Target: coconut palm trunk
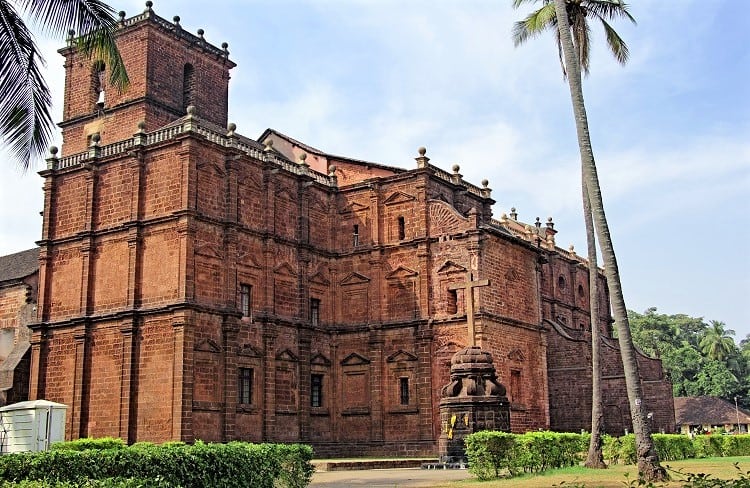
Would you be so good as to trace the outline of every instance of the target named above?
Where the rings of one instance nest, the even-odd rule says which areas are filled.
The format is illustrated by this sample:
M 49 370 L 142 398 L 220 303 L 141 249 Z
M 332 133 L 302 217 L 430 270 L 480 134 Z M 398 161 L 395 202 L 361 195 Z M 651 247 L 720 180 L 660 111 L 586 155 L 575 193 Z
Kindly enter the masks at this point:
M 592 210 L 593 220 L 603 258 L 612 304 L 613 313 L 618 336 L 625 377 L 633 428 L 636 439 L 636 447 L 639 473 L 648 481 L 659 481 L 667 478 L 666 472 L 659 462 L 645 413 L 645 408 L 634 346 L 632 340 L 615 254 L 605 215 L 603 204 L 590 137 L 582 89 L 581 73 L 574 49 L 569 27 L 565 0 L 554 0 L 558 29 L 562 46 L 580 150 L 583 176 Z
M 604 432 L 601 383 L 602 374 L 600 364 L 600 345 L 598 293 L 598 269 L 595 233 L 589 196 L 586 183 L 582 175 L 582 193 L 584 217 L 587 240 L 587 252 L 588 258 L 590 315 L 592 362 L 592 412 L 591 435 L 587 458 L 584 464 L 587 468 L 603 469 L 608 468 L 603 458 L 602 446 L 603 442 L 602 436 Z

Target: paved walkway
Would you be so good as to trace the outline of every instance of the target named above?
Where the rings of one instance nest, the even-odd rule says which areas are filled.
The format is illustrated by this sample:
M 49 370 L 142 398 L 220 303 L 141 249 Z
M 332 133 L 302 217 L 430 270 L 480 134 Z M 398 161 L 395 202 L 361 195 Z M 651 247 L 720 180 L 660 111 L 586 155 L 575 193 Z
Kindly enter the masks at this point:
M 381 469 L 316 472 L 313 476 L 312 483 L 308 486 L 316 488 L 356 488 L 360 487 L 377 488 L 400 488 L 433 487 L 441 483 L 466 479 L 472 477 L 468 470 L 438 470 L 415 468 L 400 468 L 396 469 Z

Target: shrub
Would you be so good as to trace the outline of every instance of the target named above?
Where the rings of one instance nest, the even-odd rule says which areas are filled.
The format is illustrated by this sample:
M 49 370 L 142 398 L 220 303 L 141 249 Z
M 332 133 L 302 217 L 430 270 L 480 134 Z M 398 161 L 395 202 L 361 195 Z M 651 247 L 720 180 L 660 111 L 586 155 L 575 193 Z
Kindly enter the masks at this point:
M 723 454 L 723 436 L 717 435 L 696 435 L 693 441 L 696 452 L 696 456 L 701 458 L 710 457 L 721 457 Z
M 175 442 L 164 446 L 144 444 L 129 448 L 89 449 L 82 450 L 58 449 L 48 452 L 13 454 L 0 457 L 0 479 L 15 482 L 33 480 L 49 482 L 72 483 L 76 486 L 106 487 L 124 486 L 167 487 L 178 486 L 187 488 L 209 486 L 216 487 L 251 486 L 261 488 L 296 488 L 306 486 L 310 481 L 313 470 L 311 463 L 312 448 L 301 445 L 255 444 L 236 442 L 225 444 L 209 444 L 197 442 L 193 446 Z
M 51 450 L 71 450 L 80 451 L 94 449 L 94 450 L 115 449 L 121 449 L 127 447 L 125 442 L 119 438 L 106 437 L 102 438 L 84 438 L 71 441 L 62 442 L 58 442 L 51 445 Z
M 676 434 L 653 434 L 652 436 L 657 453 L 661 461 L 671 461 L 692 458 L 696 458 L 696 450 L 694 445 L 690 438 L 684 435 Z
M 508 470 L 512 477 L 518 473 L 518 447 L 516 443 L 516 435 L 504 432 L 482 431 L 467 436 L 465 440 L 467 457 L 469 462 L 469 471 L 481 480 L 487 480 L 499 477 L 504 470 Z
M 500 432 L 482 431 L 466 437 L 467 456 L 469 460 L 469 469 L 477 478 L 484 480 L 498 477 L 507 470 L 511 477 L 523 472 L 537 472 L 549 469 L 570 466 L 577 464 L 588 442 L 588 435 L 546 432 L 532 432 L 521 435 Z

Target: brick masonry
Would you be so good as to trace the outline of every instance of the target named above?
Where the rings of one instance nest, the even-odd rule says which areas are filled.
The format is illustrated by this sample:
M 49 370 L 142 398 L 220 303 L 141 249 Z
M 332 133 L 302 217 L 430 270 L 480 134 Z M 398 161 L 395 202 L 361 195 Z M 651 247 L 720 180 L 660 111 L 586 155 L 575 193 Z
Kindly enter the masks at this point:
M 69 404 L 67 438 L 113 436 L 133 441 L 202 440 L 301 441 L 314 444 L 319 455 L 434 454 L 440 432 L 439 393 L 448 381 L 451 355 L 468 344 L 464 295 L 449 293 L 449 285 L 464 280 L 468 269 L 491 285 L 477 290 L 475 303 L 478 345 L 493 354 L 498 376 L 509 392 L 512 431 L 586 429 L 590 416 L 590 364 L 586 267 L 580 257 L 554 247 L 554 232 L 528 230 L 513 217 L 492 220 L 490 192 L 432 166 L 422 153 L 415 169 L 408 171 L 326 155 L 271 130 L 256 142 L 226 132 L 226 94 L 232 62 L 220 51 L 151 13 L 127 20 L 118 37 L 132 83 L 127 93 L 108 95 L 103 114 L 92 113 L 91 62 L 67 47 L 63 158 L 53 157 L 45 172 L 45 211 L 40 256 L 38 321 L 32 328 L 30 396 Z M 655 410 L 658 429 L 673 430 L 671 390 L 658 361 L 641 357 L 647 404 Z M 605 404 L 616 415 L 608 424 L 613 432 L 627 427 L 627 406 L 618 352 L 605 346 Z M 606 293 L 602 293 L 600 326 L 612 347 Z M 189 81 L 195 112 L 184 118 L 183 94 Z M 92 126 L 101 135 L 100 147 L 88 148 Z M 298 164 L 301 153 L 310 153 L 308 166 Z M 90 151 L 70 165 L 72 154 Z M 195 67 L 190 80 L 184 65 Z M 252 379 L 243 383 L 241 370 Z M 136 124 L 147 121 L 144 133 Z

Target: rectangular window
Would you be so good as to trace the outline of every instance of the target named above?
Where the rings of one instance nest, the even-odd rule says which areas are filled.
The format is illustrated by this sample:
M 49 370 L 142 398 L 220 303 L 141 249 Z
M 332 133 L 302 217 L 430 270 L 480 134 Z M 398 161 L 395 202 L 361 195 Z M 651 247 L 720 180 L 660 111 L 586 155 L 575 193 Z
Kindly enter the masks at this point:
M 404 240 L 405 238 L 405 220 L 403 216 L 399 216 L 398 219 L 398 239 L 400 240 Z
M 239 368 L 238 381 L 238 404 L 250 405 L 252 404 L 253 382 L 253 368 Z
M 399 379 L 400 381 L 400 405 L 409 405 L 410 396 L 409 395 L 409 380 L 407 377 L 403 377 Z
M 356 247 L 359 245 L 359 226 L 354 224 L 353 229 L 353 246 Z
M 315 326 L 319 325 L 320 315 L 320 308 L 321 300 L 314 298 L 310 298 L 310 315 L 311 325 Z
M 243 317 L 251 317 L 252 307 L 252 286 L 247 284 L 240 284 L 240 309 Z
M 448 290 L 447 297 L 447 314 L 457 314 L 458 306 L 458 297 L 457 290 Z
M 311 374 L 311 407 L 323 407 L 323 375 L 319 374 Z
M 510 387 L 511 401 L 515 403 L 519 403 L 521 394 L 520 392 L 521 386 L 521 371 L 517 370 L 511 370 Z

